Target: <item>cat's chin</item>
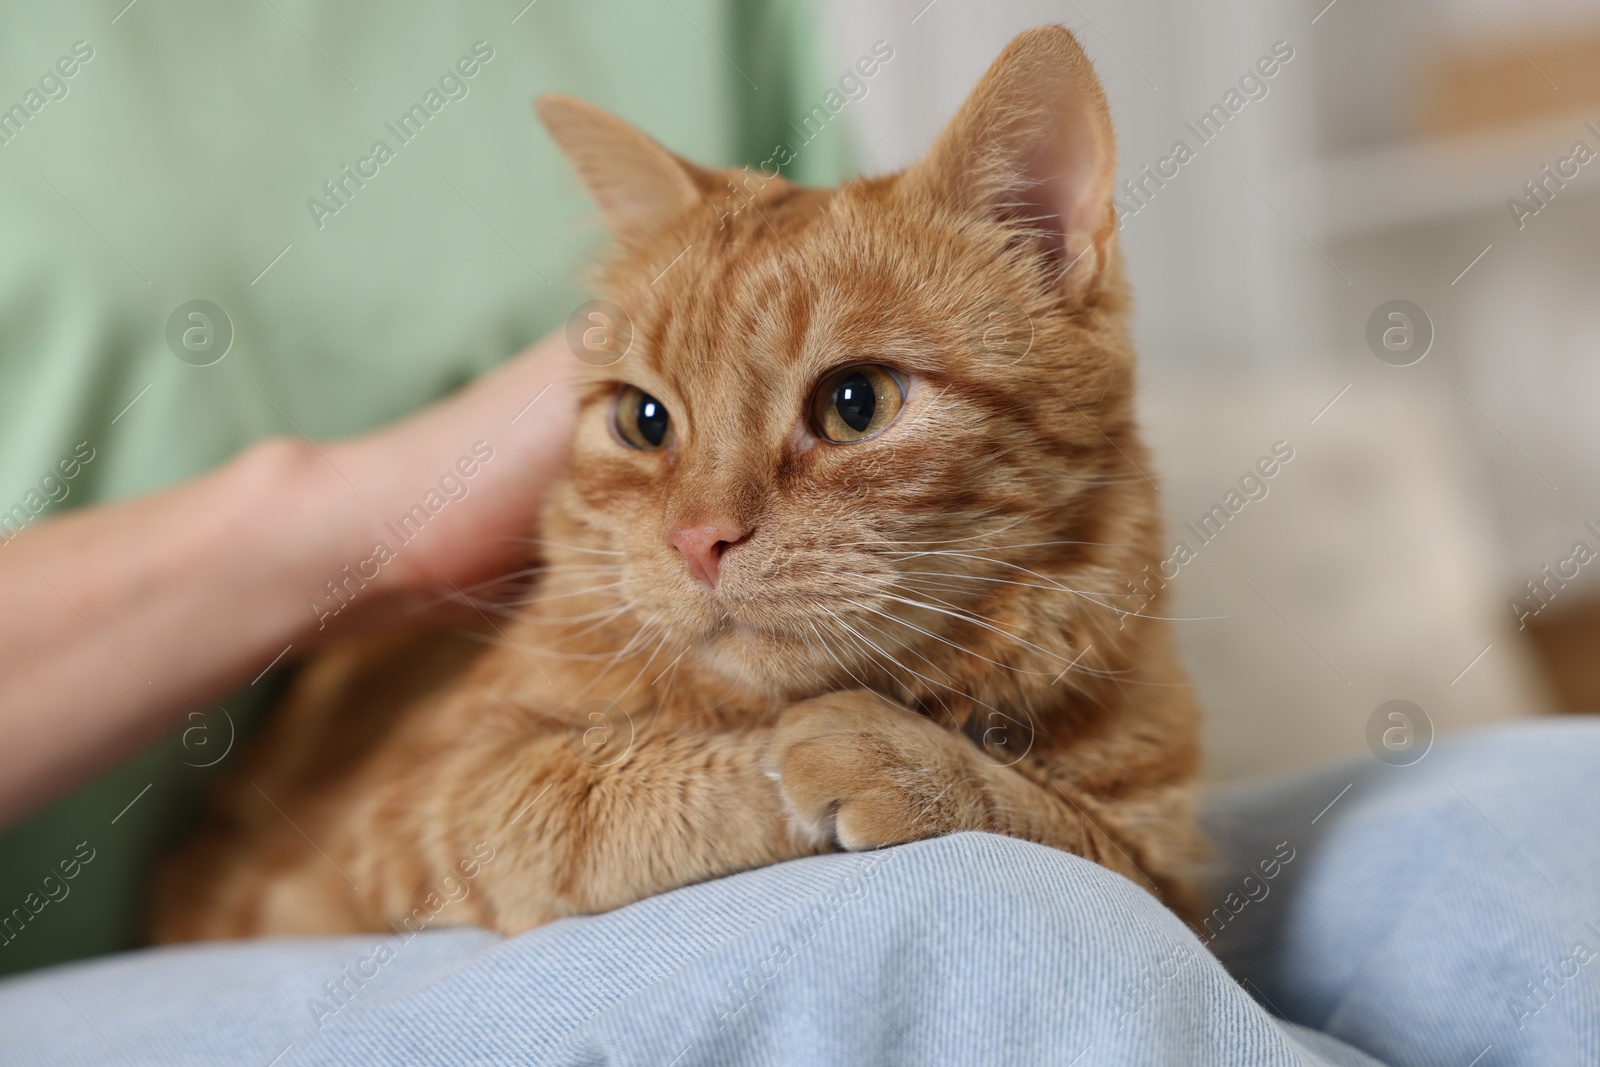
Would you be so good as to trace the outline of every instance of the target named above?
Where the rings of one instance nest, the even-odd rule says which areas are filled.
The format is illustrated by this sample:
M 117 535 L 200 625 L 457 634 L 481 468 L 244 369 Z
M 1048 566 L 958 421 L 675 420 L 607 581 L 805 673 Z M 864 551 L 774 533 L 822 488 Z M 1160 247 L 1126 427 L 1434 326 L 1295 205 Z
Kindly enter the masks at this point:
M 697 656 L 702 662 L 728 677 L 756 689 L 773 694 L 785 694 L 800 691 L 815 680 L 818 665 L 813 662 L 813 647 L 798 637 L 735 618 L 724 621 L 697 643 Z
M 709 651 L 713 650 L 724 656 L 760 657 L 778 651 L 793 651 L 795 642 L 767 628 L 736 618 L 723 620 L 707 637 L 705 643 Z

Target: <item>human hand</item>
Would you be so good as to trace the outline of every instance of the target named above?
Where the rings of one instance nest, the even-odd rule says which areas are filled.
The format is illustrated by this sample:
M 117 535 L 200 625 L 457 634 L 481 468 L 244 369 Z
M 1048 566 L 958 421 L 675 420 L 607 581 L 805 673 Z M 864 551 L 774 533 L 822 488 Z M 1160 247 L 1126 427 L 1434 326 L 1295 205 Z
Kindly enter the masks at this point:
M 327 503 L 347 560 L 326 577 L 334 588 L 309 589 L 307 619 L 315 619 L 317 636 L 340 636 L 393 623 L 478 618 L 466 595 L 475 586 L 521 570 L 532 555 L 538 515 L 546 490 L 564 467 L 575 408 L 567 380 L 571 357 L 562 334 L 552 334 L 503 366 L 447 398 L 392 425 L 357 438 L 315 445 L 321 467 L 319 498 Z

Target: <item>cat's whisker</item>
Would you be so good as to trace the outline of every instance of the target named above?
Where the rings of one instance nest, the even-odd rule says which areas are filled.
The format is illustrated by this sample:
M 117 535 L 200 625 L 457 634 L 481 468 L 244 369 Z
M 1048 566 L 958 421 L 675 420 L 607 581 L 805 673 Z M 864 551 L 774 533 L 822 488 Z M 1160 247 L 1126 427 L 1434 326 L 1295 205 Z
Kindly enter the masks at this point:
M 1093 594 L 1067 587 L 1045 586 L 965 574 L 941 572 L 910 572 L 915 573 L 934 573 L 943 576 L 981 581 L 1000 582 L 1052 592 L 1059 592 L 1077 596 L 1117 614 L 1119 618 L 1130 617 L 1173 622 L 1202 621 L 1216 621 L 1229 618 L 1225 616 L 1193 617 L 1176 617 L 1158 616 L 1125 609 L 1112 604 L 1102 604 L 1092 599 L 1096 595 L 1111 598 L 1145 599 L 1144 595 L 1136 593 L 1121 593 L 1097 591 Z M 955 593 L 971 592 L 956 586 L 932 582 L 916 578 L 906 578 L 907 582 L 917 585 L 921 589 L 940 589 Z M 955 607 L 941 598 L 938 602 Z
M 650 654 L 641 665 L 639 670 L 635 675 L 619 692 L 626 694 L 630 692 L 649 668 L 661 651 L 667 644 L 670 638 L 670 633 L 664 628 L 660 628 L 660 634 Z
M 602 670 L 594 681 L 596 682 L 605 676 L 632 651 L 652 634 L 655 629 L 655 623 L 645 618 L 638 626 L 634 635 Z
M 982 537 L 997 536 L 1032 518 L 1032 512 L 1019 517 L 999 530 L 979 532 L 965 537 L 923 541 L 882 538 L 870 541 L 847 542 L 836 545 L 835 547 L 881 547 L 885 545 L 940 544 L 954 544 L 974 540 Z
M 882 673 L 892 682 L 899 682 L 892 669 L 885 667 L 880 650 L 864 639 L 839 617 L 835 614 L 834 622 L 843 632 L 837 635 L 874 669 Z
M 932 684 L 936 684 L 933 680 L 927 678 L 904 664 L 894 655 L 861 634 L 852 627 L 840 616 L 834 613 L 834 619 L 848 634 L 877 653 L 892 666 Z
M 1064 585 L 1055 579 L 1026 567 L 1004 560 L 992 559 L 970 553 L 945 552 L 927 553 L 925 555 L 946 555 L 952 558 L 962 558 L 1013 569 L 1044 581 L 1054 588 L 1077 595 L 1100 607 L 1110 610 L 1116 610 L 1095 600 L 1088 594 Z
M 617 606 L 608 612 L 602 610 L 588 615 L 575 617 L 577 621 L 600 616 L 588 626 L 580 630 L 563 632 L 560 636 L 564 641 L 586 636 L 603 628 L 613 621 L 635 610 L 636 606 L 632 601 L 625 598 L 618 601 Z M 561 621 L 574 621 L 572 620 L 557 620 Z
M 936 702 L 946 721 L 953 728 L 960 729 L 962 725 L 940 690 L 947 692 L 990 710 L 990 706 L 966 692 L 938 679 L 930 678 L 906 667 L 905 669 L 934 688 L 927 690 L 926 698 Z M 912 649 L 904 641 L 870 620 L 862 619 L 860 621 L 888 639 L 894 641 L 903 648 Z M 908 691 L 915 692 L 916 686 L 905 685 Z
M 490 579 L 464 587 L 470 591 L 505 581 L 555 572 L 585 571 L 615 569 L 619 564 L 609 562 L 593 564 L 546 564 L 528 567 L 502 574 Z
M 539 538 L 514 538 L 518 542 L 523 543 L 558 548 L 571 551 L 602 555 L 623 556 L 627 554 L 624 550 L 595 548 L 590 546 L 572 545 Z
M 1115 672 L 1083 666 L 1081 662 L 1084 652 L 1080 652 L 1068 664 L 1063 672 L 1048 671 L 1025 671 L 1020 668 L 1011 668 L 1018 673 L 1039 676 L 1056 676 L 1067 671 L 1075 671 L 1109 680 L 1113 680 L 1122 676 L 1126 672 Z M 995 625 L 983 627 L 1014 637 L 1002 629 L 996 629 L 998 622 L 990 617 L 969 611 L 973 621 L 979 624 L 990 623 Z M 938 603 L 958 612 L 963 611 L 959 606 L 941 598 L 933 597 Z M 1020 642 L 1059 660 L 1064 660 L 1064 656 L 1053 654 L 1018 638 Z M 933 605 L 922 605 L 931 609 Z
M 948 670 L 931 660 L 912 643 L 905 639 L 903 635 L 890 631 L 880 624 L 869 618 L 858 618 L 857 622 L 870 628 L 925 663 L 931 669 L 949 679 L 953 677 Z M 885 614 L 866 605 L 860 605 L 869 611 L 881 617 Z
M 485 633 L 479 630 L 459 628 L 454 631 L 460 636 L 493 647 L 508 648 L 520 654 L 525 652 L 536 653 L 541 657 L 575 660 L 586 660 L 600 657 L 578 654 L 567 654 L 544 647 L 517 642 L 501 633 Z
M 903 572 L 906 581 L 923 587 L 943 589 L 951 592 L 972 593 L 971 589 L 945 583 L 936 583 L 915 575 L 928 575 L 963 580 L 1010 585 L 1049 592 L 1074 594 L 1082 596 L 1098 595 L 1109 598 L 1121 598 L 1144 599 L 1142 595 L 1134 592 L 1123 593 L 1100 591 L 1092 593 L 1060 585 L 1047 585 L 955 572 L 918 571 L 914 572 Z
M 620 579 L 612 582 L 572 590 L 554 589 L 544 590 L 534 595 L 509 602 L 516 606 L 523 607 L 558 600 L 589 596 L 607 590 L 621 587 L 625 583 Z
M 829 654 L 845 673 L 863 689 L 871 689 L 872 687 L 858 677 L 839 657 L 813 622 L 808 623 L 817 639 L 825 651 Z M 829 609 L 828 614 L 834 614 Z
M 409 609 L 410 614 L 423 613 L 447 604 L 456 604 L 469 607 L 480 613 L 492 613 L 505 618 L 513 619 L 521 617 L 521 612 L 517 611 L 515 603 L 495 598 L 477 596 L 463 590 L 455 589 L 436 589 L 430 598 L 419 603 Z
M 553 570 L 540 580 L 538 588 L 553 588 L 571 585 L 575 582 L 588 581 L 610 578 L 620 578 L 624 573 L 622 567 L 615 565 L 606 565 L 578 568 L 562 568 Z
M 494 602 L 485 602 L 471 605 L 478 612 L 486 615 L 491 613 L 503 619 L 510 620 L 516 620 L 522 618 L 522 613 L 514 607 Z
M 690 650 L 690 646 L 686 646 L 673 661 L 659 674 L 649 683 L 650 687 L 654 687 L 659 681 L 669 673 L 674 671 Z
M 1130 548 L 1129 544 L 1079 540 L 1050 540 L 1003 545 L 981 546 L 964 550 L 969 553 L 978 553 L 1062 546 L 1081 546 L 1111 548 Z M 901 553 L 888 553 L 892 555 L 904 554 L 913 555 L 943 554 L 954 550 L 939 550 L 935 549 Z M 891 542 L 895 543 L 914 544 L 918 542 Z M 941 542 L 924 542 L 932 544 Z
M 514 576 L 509 575 L 463 588 L 439 589 L 435 597 L 417 609 L 424 610 L 448 603 L 461 603 L 481 611 L 491 611 L 514 618 L 518 612 L 506 610 L 528 605 L 544 599 L 547 594 L 539 594 L 507 600 L 499 597 L 478 595 L 484 590 L 509 581 Z
M 945 608 L 929 603 L 892 594 L 883 594 L 889 599 L 914 607 L 946 615 L 959 620 L 966 621 L 1014 641 L 1049 658 L 1065 663 L 1068 661 L 1062 656 L 1001 628 L 989 620 L 964 612 Z
M 1059 473 L 1055 476 L 1062 480 L 1079 484 L 1090 487 L 1096 487 L 1106 485 L 1116 485 L 1145 482 L 1145 478 L 1135 475 L 1118 475 L 1104 474 L 1082 475 Z
M 621 562 L 607 561 L 602 563 L 586 564 L 562 564 L 530 569 L 518 573 L 518 577 L 529 577 L 544 581 L 549 581 L 562 576 L 571 575 L 598 575 L 619 573 L 621 569 Z M 492 581 L 479 584 L 492 584 Z M 505 579 L 494 579 L 500 581 Z
M 608 623 L 634 610 L 636 606 L 630 601 L 619 601 L 618 605 L 612 608 L 571 616 L 542 613 L 538 616 L 540 623 L 563 623 L 568 625 L 593 619 L 593 624 L 581 630 L 562 630 L 554 636 L 558 644 L 586 635 L 604 627 Z M 508 638 L 506 642 L 516 649 L 528 648 L 553 658 L 576 661 L 596 661 L 610 659 L 626 649 L 583 653 L 569 651 L 563 648 L 538 645 L 511 644 Z M 509 610 L 505 605 L 485 605 L 486 609 L 491 608 L 514 618 L 527 618 L 525 612 Z M 486 643 L 497 644 L 502 642 L 491 638 Z
M 988 710 L 998 712 L 996 708 L 967 692 L 941 681 L 917 673 L 918 677 L 929 683 L 945 690 Z M 912 646 L 907 644 L 899 638 L 870 620 L 860 620 L 863 625 L 869 626 L 876 632 L 897 643 L 937 669 L 940 669 Z M 930 693 L 934 700 L 938 700 L 940 705 L 953 725 L 960 726 L 945 700 L 936 693 Z
M 1122 616 L 1172 622 L 1205 621 L 1226 620 L 1227 616 L 1176 617 L 1159 616 L 1128 610 L 1094 600 L 1093 597 L 1147 599 L 1146 595 L 1135 592 L 1120 593 L 1098 590 L 1093 593 L 1057 584 L 1047 586 L 956 572 L 902 572 L 908 575 L 929 574 L 951 578 L 1009 584 L 1055 592 L 1062 592 L 1074 595 Z M 963 592 L 959 587 L 927 582 L 910 577 L 911 582 L 955 592 Z
M 1104 590 L 1091 590 L 1076 589 L 1034 571 L 1028 572 L 1053 583 L 1049 585 L 1036 585 L 1031 582 L 1009 582 L 1014 585 L 1023 585 L 1028 589 L 1042 589 L 1046 592 L 1057 592 L 1068 593 L 1119 616 L 1134 619 L 1152 619 L 1159 622 L 1217 622 L 1227 618 L 1226 614 L 1196 614 L 1192 616 L 1169 616 L 1165 614 L 1148 614 L 1097 601 L 1095 597 L 1147 599 L 1145 593 L 1121 593 Z M 926 573 L 937 574 L 942 577 L 961 577 L 981 582 L 1006 582 L 1002 577 L 987 577 L 980 574 L 964 574 L 959 571 L 906 571 L 910 574 Z M 947 586 L 951 593 L 961 591 Z M 993 560 L 1002 564 L 1004 560 Z
M 569 704 L 576 707 L 617 665 L 649 633 L 653 630 L 654 626 L 650 621 L 642 621 L 627 643 L 613 655 L 610 659 L 579 691 L 569 698 Z M 624 687 L 623 692 L 629 687 Z
M 906 627 L 956 650 L 993 665 L 1019 674 L 1043 676 L 1049 676 L 1052 672 L 1027 671 L 1014 665 L 995 660 L 979 652 L 921 627 L 907 620 L 868 605 L 860 605 L 863 609 L 892 622 Z M 891 598 L 910 604 L 915 603 L 904 598 L 891 596 Z
M 631 605 L 620 605 L 615 609 L 599 617 L 582 629 L 561 634 L 564 640 L 571 640 L 586 637 L 603 629 L 607 626 L 629 614 L 633 610 Z M 587 617 L 579 617 L 580 621 Z M 610 653 L 602 654 L 602 658 Z
M 541 622 L 548 623 L 558 622 L 571 624 L 589 622 L 598 620 L 601 624 L 624 613 L 627 609 L 613 603 L 606 606 L 573 614 L 564 614 L 548 611 L 539 611 L 536 616 Z M 523 617 L 527 617 L 528 612 L 522 612 Z
M 992 567 L 998 567 L 1023 573 L 1046 583 L 1045 587 L 1063 591 L 1072 589 L 1057 578 L 1007 560 L 985 557 L 967 553 L 936 552 L 910 554 L 894 562 L 895 566 L 922 560 L 940 562 L 945 559 L 961 559 L 984 563 Z M 969 573 L 968 569 L 933 572 L 947 576 L 953 576 Z

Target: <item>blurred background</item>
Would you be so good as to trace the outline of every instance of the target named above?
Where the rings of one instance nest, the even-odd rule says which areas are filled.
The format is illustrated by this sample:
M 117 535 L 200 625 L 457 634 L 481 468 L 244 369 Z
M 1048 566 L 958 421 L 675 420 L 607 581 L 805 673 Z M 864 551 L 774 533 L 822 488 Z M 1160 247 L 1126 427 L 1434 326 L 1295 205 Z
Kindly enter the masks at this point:
M 1513 716 L 1600 708 L 1600 566 L 1584 565 L 1600 548 L 1600 86 L 1600 9 L 1590 0 L 1206 0 L 1021 0 L 1000 5 L 973 0 L 827 0 L 828 26 L 841 62 L 876 38 L 894 41 L 898 55 L 851 117 L 856 149 L 868 170 L 896 168 L 919 155 L 1003 43 L 1025 26 L 1058 21 L 1078 32 L 1104 81 L 1118 129 L 1122 240 L 1136 301 L 1135 334 L 1143 364 L 1143 417 L 1172 534 L 1196 550 L 1170 585 L 1183 646 L 1206 712 L 1207 771 L 1214 780 L 1271 772 L 1368 748 L 1368 720 L 1389 700 L 1411 700 L 1439 733 Z M 1183 528 L 1218 505 L 1246 470 L 1281 440 L 1295 457 L 1204 546 Z M 1390 301 L 1408 300 L 1426 319 L 1379 317 L 1376 347 L 1369 343 L 1369 318 Z

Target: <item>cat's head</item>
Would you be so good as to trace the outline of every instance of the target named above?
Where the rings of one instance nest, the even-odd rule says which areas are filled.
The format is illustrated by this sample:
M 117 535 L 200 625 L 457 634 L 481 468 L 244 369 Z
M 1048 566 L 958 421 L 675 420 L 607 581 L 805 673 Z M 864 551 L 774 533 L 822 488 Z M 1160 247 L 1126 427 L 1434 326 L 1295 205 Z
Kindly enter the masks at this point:
M 1131 417 L 1132 357 L 1125 331 L 1113 201 L 1114 145 L 1108 107 L 1088 59 L 1066 29 L 1046 26 L 1020 35 L 998 58 L 924 159 L 900 173 L 828 189 L 805 189 L 754 171 L 715 171 L 686 162 L 619 120 L 571 98 L 543 97 L 539 114 L 601 207 L 616 243 L 601 276 L 602 309 L 582 379 L 571 472 L 553 500 L 546 527 L 552 557 L 648 628 L 638 647 L 690 648 L 729 674 L 786 696 L 865 682 L 916 699 L 999 669 L 1048 681 L 1073 660 L 1114 667 L 1108 653 L 1081 654 L 1142 604 L 1128 599 L 1127 580 L 1147 559 L 1156 528 Z

